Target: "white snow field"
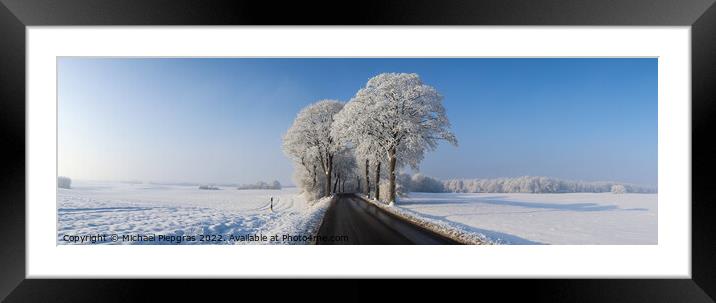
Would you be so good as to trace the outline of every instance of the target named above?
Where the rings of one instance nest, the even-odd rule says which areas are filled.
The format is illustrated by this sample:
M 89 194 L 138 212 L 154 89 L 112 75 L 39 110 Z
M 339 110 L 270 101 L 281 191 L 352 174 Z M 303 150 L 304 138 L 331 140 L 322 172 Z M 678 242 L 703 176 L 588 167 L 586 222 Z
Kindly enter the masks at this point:
M 570 193 L 550 194 L 493 193 L 411 193 L 406 197 L 401 197 L 395 206 L 400 211 L 446 225 L 466 233 L 476 234 L 496 244 L 621 244 L 627 245 L 638 244 L 657 244 L 657 194 Z
M 81 242 L 81 236 L 104 234 L 116 234 L 120 239 L 114 243 L 109 236 L 105 239 L 97 238 L 99 243 L 114 244 L 304 244 L 305 239 L 283 238 L 283 235 L 299 236 L 310 235 L 319 224 L 330 200 L 324 199 L 314 203 L 307 202 L 299 195 L 297 188 L 287 188 L 280 190 L 238 190 L 234 187 L 225 187 L 220 190 L 201 190 L 196 186 L 185 186 L 91 182 L 73 182 L 72 189 L 59 189 L 57 194 L 58 244 L 89 244 Z M 257 241 L 245 237 L 259 235 L 275 235 L 279 235 L 278 241 Z M 142 235 L 127 241 L 121 241 L 122 235 Z M 219 238 L 213 235 L 234 235 L 233 240 L 226 237 Z M 274 197 L 273 212 L 270 208 L 270 197 Z M 198 235 L 211 235 L 200 240 Z M 196 235 L 194 241 L 187 236 Z M 154 238 L 143 237 L 154 234 Z M 160 241 L 159 235 L 165 235 Z

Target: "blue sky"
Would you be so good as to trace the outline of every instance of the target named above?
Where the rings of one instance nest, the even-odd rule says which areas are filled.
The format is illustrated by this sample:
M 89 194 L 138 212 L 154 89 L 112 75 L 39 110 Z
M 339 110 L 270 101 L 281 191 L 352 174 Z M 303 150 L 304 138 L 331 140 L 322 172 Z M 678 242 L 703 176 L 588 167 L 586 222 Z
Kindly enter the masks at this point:
M 383 72 L 414 72 L 445 96 L 444 105 L 460 144 L 458 148 L 445 144 L 427 155 L 421 166 L 421 172 L 440 178 L 483 178 L 534 175 L 583 180 L 609 180 L 651 185 L 657 184 L 657 59 L 618 59 L 536 58 L 532 59 L 480 58 L 382 59 L 242 58 L 146 58 L 58 58 L 59 174 L 79 179 L 253 183 L 259 180 L 276 180 L 291 184 L 292 164 L 281 152 L 281 138 L 300 108 L 321 99 L 349 100 L 371 77 Z

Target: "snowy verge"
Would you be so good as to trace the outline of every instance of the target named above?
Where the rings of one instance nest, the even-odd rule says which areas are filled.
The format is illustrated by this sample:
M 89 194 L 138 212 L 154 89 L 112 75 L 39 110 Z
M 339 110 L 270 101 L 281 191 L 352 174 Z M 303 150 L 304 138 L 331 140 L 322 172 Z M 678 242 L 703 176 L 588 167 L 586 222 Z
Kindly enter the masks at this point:
M 281 237 L 279 241 L 264 242 L 259 244 L 279 244 L 290 245 L 313 244 L 325 214 L 327 210 L 334 198 L 334 196 L 322 198 L 318 200 L 310 202 L 305 211 L 301 213 L 301 216 L 293 220 L 286 220 L 280 224 L 278 224 L 267 231 L 268 234 L 281 235 L 287 235 L 298 236 L 294 239 L 284 239 Z
M 306 220 L 307 227 L 305 230 L 312 236 L 312 240 L 304 244 L 316 244 L 317 237 L 319 230 L 321 226 L 327 210 L 336 198 L 334 195 L 330 197 L 325 197 L 318 200 L 316 204 L 319 210 L 315 211 L 310 218 Z
M 475 245 L 482 245 L 501 244 L 500 241 L 491 239 L 484 234 L 470 231 L 450 222 L 442 221 L 424 217 L 418 213 L 397 206 L 393 203 L 389 204 L 384 204 L 383 202 L 360 195 L 362 199 L 398 217 L 443 236 L 454 240 L 462 244 Z

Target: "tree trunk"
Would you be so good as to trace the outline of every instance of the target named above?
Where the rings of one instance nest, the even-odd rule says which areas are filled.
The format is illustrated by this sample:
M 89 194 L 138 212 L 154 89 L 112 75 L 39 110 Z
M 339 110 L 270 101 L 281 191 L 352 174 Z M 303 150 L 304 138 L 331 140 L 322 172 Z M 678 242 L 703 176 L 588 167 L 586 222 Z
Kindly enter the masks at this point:
M 334 182 L 333 189 L 333 193 L 336 193 L 337 191 L 337 187 L 339 183 L 340 177 L 341 176 L 337 175 L 335 180 Z
M 368 196 L 370 195 L 370 187 L 369 168 L 369 161 L 370 160 L 366 159 L 365 164 L 365 174 L 366 184 L 365 191 L 365 195 Z
M 395 173 L 396 165 L 396 151 L 395 147 L 389 150 L 389 202 L 395 202 L 396 196 L 396 171 Z
M 317 175 L 316 166 L 314 163 L 313 168 L 313 183 L 312 187 L 315 188 L 317 183 Z
M 378 201 L 380 198 L 380 187 L 379 189 L 380 181 L 380 176 L 381 162 L 378 162 L 376 165 L 376 177 L 374 182 L 375 184 L 375 197 Z
M 333 167 L 333 157 L 332 155 L 328 155 L 328 169 L 325 175 L 326 175 L 326 189 L 325 196 L 329 196 L 331 195 L 331 191 Z

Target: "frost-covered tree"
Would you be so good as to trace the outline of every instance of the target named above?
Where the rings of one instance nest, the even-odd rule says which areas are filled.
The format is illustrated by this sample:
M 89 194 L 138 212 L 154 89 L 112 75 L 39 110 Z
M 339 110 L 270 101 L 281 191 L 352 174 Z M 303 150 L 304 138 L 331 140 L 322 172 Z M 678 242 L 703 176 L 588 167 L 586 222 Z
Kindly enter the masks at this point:
M 316 174 L 316 166 L 321 169 L 324 179 L 323 196 L 331 195 L 331 190 L 333 171 L 334 166 L 333 162 L 335 154 L 344 147 L 335 139 L 331 133 L 334 117 L 342 109 L 344 104 L 335 100 L 321 100 L 306 107 L 299 112 L 292 125 L 288 130 L 283 139 L 283 145 L 284 153 L 311 173 Z M 317 183 L 314 176 L 314 185 Z M 317 189 L 313 188 L 311 190 L 315 191 Z
M 318 159 L 317 148 L 309 144 L 299 136 L 297 135 L 298 129 L 291 127 L 283 138 L 283 151 L 294 163 L 294 180 L 301 190 L 316 192 L 318 187 L 317 171 L 319 166 Z
M 346 148 L 336 153 L 334 157 L 334 176 L 335 178 L 333 188 L 333 192 L 346 192 L 346 184 L 348 184 L 350 190 L 357 187 L 356 178 L 356 162 L 354 154 L 352 150 Z
M 294 163 L 293 179 L 296 185 L 300 190 L 301 193 L 307 201 L 313 201 L 318 199 L 323 196 L 323 191 L 325 188 L 325 181 L 322 175 L 317 176 L 300 164 Z M 316 168 L 318 169 L 318 165 Z
M 443 99 L 436 89 L 423 83 L 417 74 L 395 73 L 384 73 L 370 79 L 364 88 L 358 91 L 354 98 L 349 102 L 351 111 L 340 118 L 353 125 L 354 129 L 349 131 L 349 136 L 360 145 L 369 144 L 377 154 L 382 154 L 388 165 L 388 201 L 395 202 L 396 190 L 396 170 L 406 165 L 416 168 L 423 158 L 425 152 L 437 148 L 439 140 L 445 140 L 457 146 L 457 139 L 450 130 L 450 124 L 442 103 Z
M 626 191 L 626 189 L 624 185 L 618 184 L 616 184 L 611 186 L 611 192 L 617 194 L 624 194 Z
M 411 186 L 412 188 L 411 176 L 406 173 L 396 173 L 395 186 L 395 195 L 399 197 L 403 196 L 412 191 Z M 383 181 L 385 182 L 381 182 L 383 199 L 386 200 L 390 199 L 389 195 L 390 191 L 389 189 L 390 185 L 388 181 Z
M 419 173 L 414 175 L 410 179 L 409 191 L 416 192 L 424 192 L 437 193 L 444 192 L 445 190 L 443 182 L 437 179 Z
M 367 103 L 350 101 L 344 107 L 335 117 L 335 123 L 332 131 L 336 139 L 344 145 L 349 146 L 354 153 L 354 158 L 358 168 L 360 168 L 364 185 L 363 189 L 366 196 L 370 196 L 371 188 L 374 188 L 375 198 L 379 200 L 380 190 L 381 163 L 385 152 L 381 146 L 375 139 L 377 137 L 368 135 L 371 131 L 372 124 L 366 123 L 356 123 L 355 119 L 367 114 L 370 109 L 366 107 Z

